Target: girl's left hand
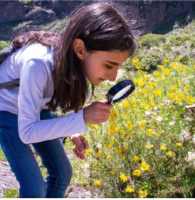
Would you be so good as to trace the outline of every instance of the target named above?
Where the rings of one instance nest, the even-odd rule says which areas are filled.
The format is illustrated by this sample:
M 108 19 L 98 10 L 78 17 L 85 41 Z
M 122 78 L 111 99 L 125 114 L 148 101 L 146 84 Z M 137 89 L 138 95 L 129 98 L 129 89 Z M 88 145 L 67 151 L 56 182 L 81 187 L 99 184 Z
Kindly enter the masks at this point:
M 75 134 L 70 137 L 70 139 L 73 143 L 75 145 L 75 149 L 74 147 L 73 151 L 78 158 L 83 159 L 85 158 L 85 151 L 88 147 L 88 143 L 84 137 L 81 134 L 77 133 L 79 134 Z

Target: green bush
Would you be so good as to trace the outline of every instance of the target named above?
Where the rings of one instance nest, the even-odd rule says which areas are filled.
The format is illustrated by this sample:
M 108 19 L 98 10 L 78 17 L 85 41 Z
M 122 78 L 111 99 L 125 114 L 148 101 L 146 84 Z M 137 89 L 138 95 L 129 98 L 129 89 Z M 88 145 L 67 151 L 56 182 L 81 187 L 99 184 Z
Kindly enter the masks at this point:
M 190 61 L 190 57 L 187 55 L 186 55 L 182 57 L 180 61 L 182 64 L 187 65 L 188 65 L 189 61 Z
M 153 50 L 145 50 L 140 52 L 136 57 L 137 58 L 132 59 L 131 65 L 127 65 L 127 64 L 123 67 L 128 70 L 141 70 L 151 72 L 157 69 L 157 66 L 161 64 L 163 60 L 163 53 L 157 49 Z
M 6 189 L 5 194 L 4 192 L 3 198 L 17 198 L 19 195 L 19 191 L 15 189 Z
M 19 0 L 19 2 L 25 4 L 26 5 L 32 2 L 32 0 Z
M 6 47 L 10 45 L 10 42 L 2 41 L 0 41 L 0 50 L 1 50 Z
M 146 35 L 140 36 L 138 43 L 141 47 L 148 47 L 148 48 L 156 46 L 160 46 L 161 44 L 166 42 L 166 37 L 164 35 L 152 34 L 148 34 Z
M 136 83 L 136 89 L 132 95 L 122 102 L 115 105 L 107 123 L 97 126 L 91 125 L 89 128 L 89 138 L 90 148 L 86 154 L 88 158 L 87 161 L 90 167 L 89 172 L 89 178 L 93 194 L 102 197 L 136 198 L 141 197 L 161 198 L 182 197 L 192 197 L 193 189 L 195 186 L 195 167 L 194 150 L 195 146 L 194 139 L 194 125 L 195 121 L 191 113 L 187 112 L 185 105 L 187 105 L 195 103 L 195 97 L 192 97 L 189 82 L 194 79 L 194 73 L 192 74 L 191 67 L 184 67 L 179 61 L 175 61 L 159 66 L 158 70 L 150 74 L 140 71 L 130 78 Z

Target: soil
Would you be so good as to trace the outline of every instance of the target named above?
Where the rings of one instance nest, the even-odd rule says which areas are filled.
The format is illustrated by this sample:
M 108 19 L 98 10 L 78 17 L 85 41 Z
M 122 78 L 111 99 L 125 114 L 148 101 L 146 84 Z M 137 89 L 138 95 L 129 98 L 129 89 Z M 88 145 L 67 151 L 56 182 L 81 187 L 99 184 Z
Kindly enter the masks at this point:
M 7 162 L 0 161 L 0 198 L 3 198 L 3 195 L 7 188 L 8 189 L 19 189 L 19 185 L 15 177 L 15 176 L 10 169 L 9 163 Z M 92 197 L 91 193 L 88 186 L 84 186 L 82 187 L 77 185 L 73 183 L 71 183 L 67 190 L 66 196 L 64 197 L 69 198 L 88 198 Z

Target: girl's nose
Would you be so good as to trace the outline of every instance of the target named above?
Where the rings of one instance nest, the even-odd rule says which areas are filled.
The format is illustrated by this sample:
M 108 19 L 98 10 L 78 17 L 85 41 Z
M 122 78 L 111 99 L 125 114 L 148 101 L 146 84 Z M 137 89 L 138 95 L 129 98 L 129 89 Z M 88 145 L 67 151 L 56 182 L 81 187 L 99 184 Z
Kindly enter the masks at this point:
M 111 81 L 115 81 L 117 75 L 118 69 L 114 70 L 113 69 L 112 74 L 111 72 L 108 76 L 108 80 Z

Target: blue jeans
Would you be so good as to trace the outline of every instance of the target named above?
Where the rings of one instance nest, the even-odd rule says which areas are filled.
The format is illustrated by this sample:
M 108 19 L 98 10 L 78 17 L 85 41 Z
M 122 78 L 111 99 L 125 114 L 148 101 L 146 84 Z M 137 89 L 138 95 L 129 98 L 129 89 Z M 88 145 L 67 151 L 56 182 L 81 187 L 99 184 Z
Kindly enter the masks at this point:
M 32 144 L 34 148 L 42 160 L 42 164 L 46 167 L 48 176 L 47 175 L 46 181 L 44 181 L 37 162 L 31 149 L 29 145 L 22 142 L 19 137 L 18 130 L 18 116 L 8 112 L 4 111 L 0 111 L 0 144 L 5 155 L 10 165 L 11 169 L 15 173 L 16 178 L 20 185 L 20 198 L 62 198 L 65 196 L 65 192 L 70 182 L 72 175 L 72 167 L 67 156 L 62 143 L 59 138 L 47 141 Z M 43 110 L 41 113 L 41 120 L 45 120 L 50 119 L 56 117 L 53 113 L 47 110 Z

